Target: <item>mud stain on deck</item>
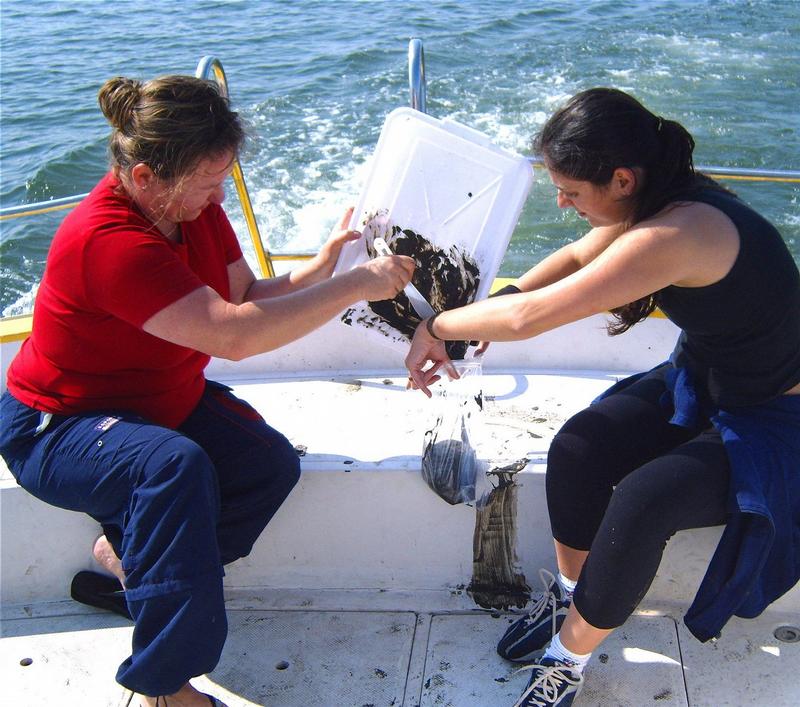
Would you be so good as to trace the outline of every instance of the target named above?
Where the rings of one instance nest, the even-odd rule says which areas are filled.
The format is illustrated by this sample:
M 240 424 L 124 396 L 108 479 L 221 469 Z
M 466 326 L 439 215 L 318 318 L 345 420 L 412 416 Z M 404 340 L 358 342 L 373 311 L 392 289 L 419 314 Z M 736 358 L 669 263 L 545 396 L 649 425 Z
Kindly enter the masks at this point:
M 517 528 L 517 486 L 514 476 L 528 464 L 528 458 L 491 470 L 486 474 L 492 482 L 493 488 L 479 499 L 476 505 L 476 521 L 473 542 L 473 577 L 467 591 L 479 607 L 505 610 L 524 607 L 530 595 L 530 588 L 521 569 L 516 550 Z

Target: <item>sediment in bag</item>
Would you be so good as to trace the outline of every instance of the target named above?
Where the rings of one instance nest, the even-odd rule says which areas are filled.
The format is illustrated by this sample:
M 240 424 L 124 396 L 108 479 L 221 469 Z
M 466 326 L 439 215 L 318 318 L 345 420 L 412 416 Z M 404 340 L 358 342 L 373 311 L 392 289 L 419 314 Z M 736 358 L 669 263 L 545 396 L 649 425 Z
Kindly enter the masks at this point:
M 443 499 L 452 505 L 475 501 L 475 488 L 477 469 L 477 461 L 475 452 L 471 445 L 464 420 L 461 420 L 461 433 L 459 438 L 438 439 L 440 417 L 435 428 L 426 433 L 422 462 L 422 475 L 427 484 Z

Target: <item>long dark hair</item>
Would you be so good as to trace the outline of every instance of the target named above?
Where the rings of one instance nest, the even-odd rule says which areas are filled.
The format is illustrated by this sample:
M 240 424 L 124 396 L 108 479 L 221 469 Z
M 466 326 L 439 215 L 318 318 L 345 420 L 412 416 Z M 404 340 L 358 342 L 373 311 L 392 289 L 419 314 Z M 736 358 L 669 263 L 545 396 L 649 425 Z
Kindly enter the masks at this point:
M 534 153 L 544 158 L 547 167 L 573 180 L 584 181 L 603 187 L 609 184 L 616 169 L 621 167 L 640 168 L 643 174 L 643 182 L 632 198 L 632 213 L 627 227 L 653 216 L 675 200 L 688 197 L 695 189 L 707 186 L 722 187 L 706 176 L 695 172 L 693 161 L 694 139 L 680 123 L 657 116 L 628 94 L 613 88 L 593 88 L 575 95 L 549 119 L 533 141 Z M 658 293 L 653 293 L 636 301 L 612 310 L 615 320 L 607 326 L 610 335 L 620 334 L 648 316 L 657 307 Z

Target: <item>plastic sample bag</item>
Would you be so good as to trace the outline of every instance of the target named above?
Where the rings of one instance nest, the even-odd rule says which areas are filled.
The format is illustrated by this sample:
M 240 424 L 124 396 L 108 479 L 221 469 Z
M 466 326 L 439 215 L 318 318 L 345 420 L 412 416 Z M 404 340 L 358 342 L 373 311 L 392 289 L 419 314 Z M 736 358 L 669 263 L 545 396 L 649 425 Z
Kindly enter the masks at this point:
M 483 408 L 481 380 L 481 362 L 476 360 L 453 361 L 460 378 L 444 382 L 439 390 L 438 410 L 433 428 L 425 432 L 422 459 L 422 476 L 431 489 L 450 504 L 474 502 L 476 497 L 476 481 L 480 465 L 474 443 L 480 424 L 480 414 Z

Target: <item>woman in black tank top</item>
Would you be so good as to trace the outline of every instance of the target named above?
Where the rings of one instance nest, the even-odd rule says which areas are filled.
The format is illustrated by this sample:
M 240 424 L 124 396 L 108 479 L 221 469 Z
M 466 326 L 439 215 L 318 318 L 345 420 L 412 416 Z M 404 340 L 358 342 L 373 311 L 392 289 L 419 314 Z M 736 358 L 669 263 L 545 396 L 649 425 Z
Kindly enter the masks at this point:
M 419 325 L 406 360 L 411 386 L 429 394 L 441 368 L 454 375 L 443 340 L 509 341 L 527 338 L 590 315 L 611 311 L 610 335 L 619 335 L 646 317 L 658 306 L 682 331 L 669 362 L 617 385 L 562 427 L 549 450 L 546 489 L 558 571 L 547 583 L 544 601 L 506 631 L 496 650 L 508 660 L 529 662 L 544 649 L 518 705 L 570 705 L 581 687 L 583 667 L 604 638 L 633 612 L 655 576 L 666 543 L 677 530 L 726 524 L 727 528 L 684 622 L 700 641 L 715 637 L 732 615 L 753 617 L 800 580 L 800 474 L 800 274 L 777 229 L 720 185 L 693 169 L 694 139 L 679 123 L 654 115 L 627 93 L 599 87 L 577 94 L 549 119 L 533 143 L 556 187 L 558 206 L 573 209 L 592 226 L 588 234 L 544 259 L 496 297 L 437 315 Z

